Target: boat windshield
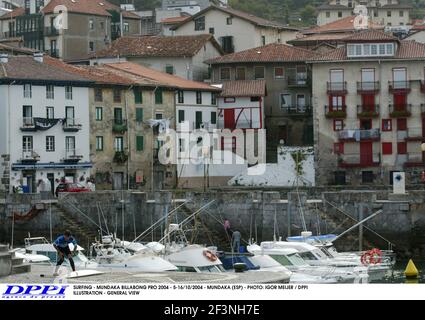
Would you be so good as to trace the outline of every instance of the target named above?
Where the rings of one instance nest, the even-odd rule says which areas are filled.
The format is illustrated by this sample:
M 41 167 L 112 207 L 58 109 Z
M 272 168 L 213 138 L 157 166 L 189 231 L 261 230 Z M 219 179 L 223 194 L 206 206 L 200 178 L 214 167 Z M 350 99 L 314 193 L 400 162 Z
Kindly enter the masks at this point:
M 308 265 L 305 261 L 298 253 L 294 253 L 287 256 L 288 259 L 293 265 L 298 266 L 306 266 Z
M 213 265 L 212 266 L 208 266 L 198 267 L 197 269 L 202 273 L 214 273 L 223 272 L 218 268 L 217 267 L 219 266 Z
M 308 252 L 300 252 L 299 255 L 301 258 L 307 261 L 310 260 L 318 260 L 318 259 L 312 252 L 306 251 Z
M 178 271 L 183 272 L 191 272 L 195 273 L 197 272 L 195 268 L 193 267 L 181 266 L 177 266 L 178 270 Z
M 322 246 L 321 245 L 320 250 L 329 258 L 334 258 L 334 256 L 330 253 L 326 247 Z

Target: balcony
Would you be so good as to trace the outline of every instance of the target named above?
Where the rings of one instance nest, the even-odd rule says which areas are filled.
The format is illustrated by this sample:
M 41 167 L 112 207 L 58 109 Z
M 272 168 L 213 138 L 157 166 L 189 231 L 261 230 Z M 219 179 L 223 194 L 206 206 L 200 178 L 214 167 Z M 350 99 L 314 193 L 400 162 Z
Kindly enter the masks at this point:
M 361 142 L 380 141 L 381 138 L 380 133 L 380 129 L 363 130 L 359 129 L 354 129 L 352 130 L 343 130 L 338 132 L 338 137 L 340 141 L 353 142 Z
M 116 151 L 113 160 L 116 164 L 117 163 L 121 164 L 127 162 L 128 158 L 128 155 L 123 151 Z
M 379 117 L 380 111 L 380 106 L 378 105 L 357 105 L 357 115 L 359 119 L 370 118 L 375 118 Z
M 308 87 L 310 84 L 310 80 L 306 74 L 301 74 L 297 75 L 289 75 L 288 78 L 288 87 Z
M 33 132 L 37 131 L 35 124 L 34 118 L 32 117 L 24 117 L 23 120 L 22 125 L 20 129 L 21 131 L 26 132 Z
M 400 94 L 401 93 L 410 93 L 411 90 L 410 81 L 389 81 L 389 92 L 392 93 Z
M 404 166 L 408 168 L 417 167 L 424 167 L 425 165 L 425 158 L 423 153 L 408 153 L 407 156 L 407 160 L 404 165 Z
M 339 119 L 346 118 L 347 116 L 347 107 L 345 106 L 337 106 L 339 107 L 329 106 L 325 105 L 325 114 L 326 118 L 333 119 Z
M 375 94 L 379 92 L 380 90 L 380 82 L 378 81 L 374 82 L 357 82 L 357 92 L 360 94 Z
M 124 133 L 128 130 L 127 121 L 122 119 L 114 119 L 113 122 L 113 126 L 112 131 L 115 133 L 123 134 Z
M 283 114 L 284 112 L 286 116 L 299 117 L 303 117 L 310 116 L 312 113 L 312 107 L 310 106 L 291 106 L 287 107 L 284 107 L 282 108 Z
M 412 116 L 411 115 L 412 104 L 407 104 L 405 105 L 389 105 L 389 109 L 390 117 L 393 118 L 404 118 Z
M 360 168 L 379 167 L 381 163 L 381 153 L 364 154 L 354 153 L 352 154 L 344 154 L 339 156 L 338 163 L 339 168 Z
M 45 36 L 50 37 L 54 37 L 59 35 L 59 30 L 53 26 L 48 26 L 50 27 L 45 27 L 44 34 Z
M 423 141 L 425 137 L 424 138 L 424 133 L 422 128 L 408 128 L 406 132 L 406 135 L 405 140 L 408 141 Z
M 25 149 L 22 152 L 21 163 L 25 163 L 29 164 L 38 162 L 39 160 L 40 162 L 40 157 L 38 153 L 35 150 Z
M 82 151 L 81 153 L 80 150 L 74 149 L 68 149 L 70 150 L 65 150 L 63 161 L 67 163 L 76 163 L 83 159 Z
M 63 123 L 63 131 L 66 132 L 77 132 L 82 129 L 82 125 L 81 125 L 79 120 L 74 118 L 66 118 Z
M 346 95 L 347 93 L 347 82 L 328 82 L 327 85 L 327 93 L 330 95 Z

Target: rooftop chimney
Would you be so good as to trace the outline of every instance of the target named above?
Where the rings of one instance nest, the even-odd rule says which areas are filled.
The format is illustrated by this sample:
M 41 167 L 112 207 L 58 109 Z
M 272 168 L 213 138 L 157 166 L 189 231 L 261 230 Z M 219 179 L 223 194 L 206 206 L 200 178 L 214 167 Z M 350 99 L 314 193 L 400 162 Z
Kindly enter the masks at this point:
M 44 58 L 43 60 L 43 58 L 44 54 L 42 53 L 34 53 L 33 57 L 35 61 L 42 63 L 43 63 Z
M 9 57 L 8 59 L 8 54 L 0 54 L 0 63 L 8 63 Z

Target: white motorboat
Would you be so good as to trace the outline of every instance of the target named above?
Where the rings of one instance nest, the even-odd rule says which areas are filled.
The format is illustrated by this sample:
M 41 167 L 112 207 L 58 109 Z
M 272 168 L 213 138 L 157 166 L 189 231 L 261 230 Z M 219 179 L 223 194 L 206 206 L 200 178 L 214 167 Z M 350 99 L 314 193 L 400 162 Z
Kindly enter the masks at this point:
M 353 270 L 353 268 L 346 268 L 329 265 L 313 266 L 307 263 L 302 257 L 296 249 L 278 245 L 278 242 L 263 242 L 261 245 L 253 244 L 247 247 L 248 251 L 256 255 L 267 255 L 271 257 L 279 263 L 287 268 L 291 271 L 309 275 L 310 276 L 321 277 L 321 283 L 355 283 L 353 282 L 363 283 L 368 281 L 368 273 L 358 273 Z

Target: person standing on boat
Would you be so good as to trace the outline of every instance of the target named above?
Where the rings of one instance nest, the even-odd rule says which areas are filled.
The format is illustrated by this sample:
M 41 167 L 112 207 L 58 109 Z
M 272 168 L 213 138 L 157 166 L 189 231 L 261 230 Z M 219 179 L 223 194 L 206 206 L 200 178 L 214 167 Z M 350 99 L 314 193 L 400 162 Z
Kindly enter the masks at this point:
M 71 234 L 71 232 L 67 230 L 60 236 L 54 241 L 53 245 L 54 247 L 57 251 L 59 258 L 55 269 L 54 276 L 58 275 L 59 266 L 60 267 L 64 261 L 65 257 L 67 257 L 70 263 L 72 269 L 75 273 L 75 264 L 73 258 L 72 259 L 73 254 L 77 253 L 77 243 L 75 239 Z M 68 245 L 72 243 L 74 247 L 72 253 Z
M 239 253 L 240 247 L 241 237 L 241 233 L 237 230 L 235 230 L 232 234 L 232 248 L 234 252 Z

